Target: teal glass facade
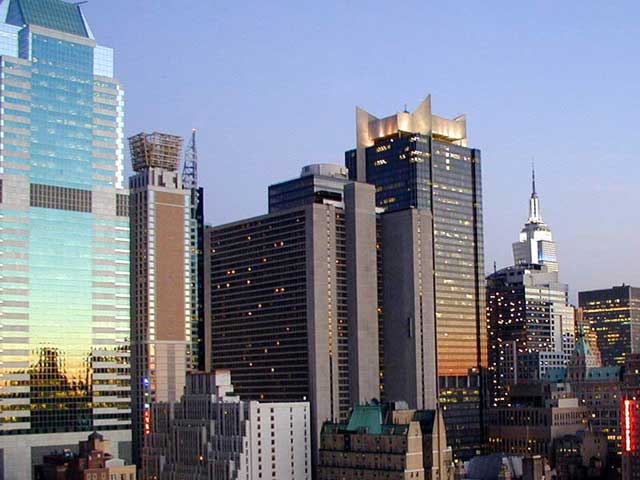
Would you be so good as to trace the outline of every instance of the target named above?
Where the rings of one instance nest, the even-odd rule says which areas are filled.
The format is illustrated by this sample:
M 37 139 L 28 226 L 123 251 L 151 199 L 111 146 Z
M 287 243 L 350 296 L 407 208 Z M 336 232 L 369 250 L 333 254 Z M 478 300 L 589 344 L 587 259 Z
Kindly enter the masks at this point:
M 130 372 L 129 349 L 130 312 L 128 194 L 123 188 L 123 89 L 113 77 L 113 51 L 97 46 L 78 6 L 57 0 L 5 0 L 0 6 L 0 75 L 0 437 L 9 435 L 42 434 L 130 429 Z

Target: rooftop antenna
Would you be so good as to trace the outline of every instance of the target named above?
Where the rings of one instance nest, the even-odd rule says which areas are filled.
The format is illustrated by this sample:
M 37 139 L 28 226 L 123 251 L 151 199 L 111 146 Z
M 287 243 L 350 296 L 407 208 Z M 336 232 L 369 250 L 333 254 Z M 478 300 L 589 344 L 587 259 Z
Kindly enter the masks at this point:
M 197 130 L 194 128 L 192 131 L 192 136 L 185 152 L 185 156 L 182 175 L 182 180 L 183 188 L 187 189 L 196 188 L 198 185 L 197 170 L 198 157 L 197 159 L 196 134 Z
M 535 195 L 536 195 L 536 188 L 535 169 L 535 160 L 533 157 L 532 162 L 532 194 Z
M 407 105 L 405 102 L 404 107 L 404 113 L 409 113 L 408 108 L 407 110 Z

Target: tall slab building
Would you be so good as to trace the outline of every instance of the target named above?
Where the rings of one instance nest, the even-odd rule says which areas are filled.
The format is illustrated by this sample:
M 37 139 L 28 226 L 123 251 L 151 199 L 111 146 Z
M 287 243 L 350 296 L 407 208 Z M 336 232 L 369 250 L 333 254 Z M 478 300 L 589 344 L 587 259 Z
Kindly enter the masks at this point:
M 299 178 L 273 185 L 269 188 L 270 214 L 207 229 L 205 246 L 207 334 L 206 339 L 208 368 L 228 368 L 234 376 L 235 390 L 241 397 L 269 401 L 311 401 L 313 445 L 317 447 L 322 424 L 326 421 L 345 421 L 352 407 L 375 399 L 386 398 L 406 401 L 420 409 L 435 409 L 437 396 L 431 215 L 430 211 L 410 209 L 386 213 L 375 205 L 375 188 L 368 184 L 349 180 L 345 167 L 322 164 L 304 167 Z
M 429 213 L 429 220 L 420 227 L 429 230 L 429 245 L 422 245 L 424 255 L 429 254 L 431 261 L 430 276 L 433 314 L 436 322 L 431 327 L 435 340 L 439 400 L 444 407 L 447 436 L 457 457 L 468 458 L 481 448 L 483 441 L 483 370 L 487 364 L 484 285 L 481 164 L 480 151 L 467 146 L 466 120 L 464 116 L 449 119 L 432 115 L 430 95 L 412 112 L 405 111 L 383 118 L 378 118 L 359 108 L 356 112 L 357 147 L 344 155 L 351 179 L 372 184 L 376 186 L 376 205 L 386 212 L 382 216 L 410 209 Z M 385 365 L 391 360 L 385 344 Z M 388 372 L 384 372 L 385 385 L 391 379 Z M 394 253 L 383 245 L 385 255 Z M 385 316 L 391 311 L 384 305 Z M 421 257 L 416 249 L 415 258 Z M 418 408 L 410 403 L 410 408 Z
M 192 256 L 191 247 L 192 243 L 191 190 L 184 188 L 179 170 L 183 141 L 181 137 L 155 132 L 151 134 L 141 133 L 129 139 L 133 169 L 136 173 L 130 179 L 131 263 L 132 284 L 131 289 L 131 349 L 133 409 L 133 460 L 138 461 L 144 442 L 144 435 L 148 434 L 151 422 L 151 405 L 157 402 L 177 402 L 183 393 L 186 371 L 194 366 L 190 353 L 194 329 L 192 325 L 192 285 L 191 278 Z
M 78 5 L 56 0 L 5 0 L 0 3 L 0 293 L 0 477 L 7 479 L 31 478 L 31 467 L 54 449 L 71 448 L 96 429 L 115 443 L 120 457 L 130 457 L 129 262 L 128 192 L 123 188 L 123 88 L 113 75 L 113 50 L 98 45 Z

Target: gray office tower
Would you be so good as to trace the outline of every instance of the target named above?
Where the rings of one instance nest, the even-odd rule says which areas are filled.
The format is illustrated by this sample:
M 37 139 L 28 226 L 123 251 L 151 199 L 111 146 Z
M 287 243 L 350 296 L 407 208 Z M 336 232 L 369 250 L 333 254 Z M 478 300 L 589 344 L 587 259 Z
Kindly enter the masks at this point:
M 384 367 L 386 395 L 404 399 L 421 409 L 434 408 L 436 395 L 433 298 L 432 294 L 431 217 L 428 211 L 410 210 L 398 212 L 381 219 L 375 204 L 375 188 L 371 185 L 350 181 L 343 167 L 325 164 L 305 167 L 300 178 L 270 187 L 270 214 L 216 227 L 207 227 L 205 235 L 205 282 L 207 369 L 230 369 L 234 379 L 234 390 L 242 398 L 266 401 L 311 401 L 313 439 L 316 448 L 323 421 L 346 421 L 350 407 L 381 397 L 381 350 L 390 351 Z M 381 243 L 392 246 L 394 254 L 383 259 Z M 389 281 L 382 281 L 383 262 L 389 262 Z M 393 307 L 382 312 L 382 297 Z M 391 334 L 381 337 L 381 327 Z
M 623 285 L 607 289 L 579 292 L 579 305 L 583 310 L 584 322 L 588 323 L 591 331 L 595 335 L 602 359 L 602 363 L 606 366 L 623 365 L 630 355 L 640 353 L 640 288 Z
M 424 220 L 416 227 L 426 243 L 421 244 L 416 258 L 431 262 L 423 278 L 425 295 L 434 300 L 429 315 L 435 315 L 435 324 L 429 327 L 434 331 L 440 401 L 443 405 L 448 438 L 457 457 L 463 459 L 474 455 L 483 445 L 484 370 L 487 365 L 484 277 L 481 170 L 480 151 L 467 146 L 466 118 L 462 116 L 450 120 L 432 114 L 430 95 L 411 113 L 406 111 L 384 118 L 377 118 L 361 109 L 356 109 L 357 148 L 346 152 L 346 165 L 352 179 L 376 186 L 376 205 L 384 210 L 383 219 L 393 212 L 411 212 Z M 403 252 L 383 243 L 385 265 L 390 265 Z M 385 296 L 383 308 L 386 316 L 391 308 Z M 385 351 L 385 368 L 394 359 Z M 384 373 L 385 386 L 391 375 L 387 369 Z M 400 234 L 395 229 L 384 235 Z M 425 316 L 428 312 L 421 310 L 418 314 Z M 384 284 L 389 281 L 385 271 Z M 411 409 L 418 407 L 410 402 Z M 397 328 L 391 331 L 398 334 Z

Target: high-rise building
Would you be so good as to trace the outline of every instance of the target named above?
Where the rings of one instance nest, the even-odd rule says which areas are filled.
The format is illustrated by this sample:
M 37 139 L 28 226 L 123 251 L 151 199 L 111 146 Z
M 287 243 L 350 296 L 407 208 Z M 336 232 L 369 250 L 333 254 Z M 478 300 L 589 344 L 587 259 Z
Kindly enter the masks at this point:
M 584 321 L 590 325 L 591 332 L 595 335 L 604 366 L 617 365 L 623 365 L 628 357 L 633 354 L 640 353 L 640 289 L 625 285 L 605 289 L 579 292 L 579 305 L 583 310 Z
M 276 403 L 240 400 L 234 393 L 229 371 L 219 370 L 212 373 L 191 373 L 187 375 L 186 390 L 180 401 L 173 403 L 157 403 L 151 406 L 152 424 L 143 453 L 142 470 L 144 479 L 207 480 L 308 480 L 312 478 L 310 415 L 309 402 L 288 402 Z
M 324 420 L 345 419 L 351 405 L 379 397 L 376 220 L 373 186 L 346 182 L 343 202 L 325 201 L 318 203 L 312 194 L 306 204 L 266 215 L 206 229 L 205 239 L 206 323 L 206 369 L 229 369 L 234 377 L 234 391 L 243 398 L 265 401 L 311 401 L 312 429 L 317 436 Z
M 54 449 L 76 444 L 94 430 L 107 431 L 117 454 L 128 458 L 130 446 L 129 279 L 129 242 L 128 195 L 123 186 L 123 88 L 113 74 L 113 50 L 98 45 L 79 6 L 59 0 L 3 0 L 0 5 L 0 189 L 0 337 L 0 478 L 13 479 L 31 478 L 33 466 Z
M 351 179 L 372 184 L 376 186 L 376 205 L 389 214 L 410 209 L 430 213 L 429 221 L 420 225 L 419 230 L 429 230 L 429 244 L 422 245 L 422 252 L 416 252 L 416 259 L 429 253 L 432 268 L 421 279 L 430 278 L 432 292 L 422 294 L 436 299 L 432 307 L 436 322 L 431 327 L 434 334 L 440 400 L 443 405 L 448 438 L 457 457 L 467 458 L 477 453 L 483 442 L 483 370 L 487 365 L 484 277 L 481 170 L 480 151 L 467 146 L 466 118 L 462 115 L 451 120 L 431 114 L 431 98 L 427 97 L 412 114 L 406 111 L 384 118 L 378 118 L 361 109 L 356 110 L 357 147 L 344 155 Z M 385 350 L 385 370 L 390 357 Z M 385 316 L 391 310 L 384 304 Z M 418 408 L 408 399 L 410 408 Z
M 513 245 L 514 265 L 497 271 L 487 277 L 487 320 L 489 339 L 489 353 L 491 404 L 496 406 L 509 404 L 509 390 L 518 383 L 542 380 L 550 369 L 566 367 L 575 347 L 575 329 L 574 308 L 568 304 L 568 285 L 560 283 L 557 258 L 550 228 L 542 221 L 534 174 L 532 184 L 529 218 L 521 234 L 520 241 Z M 538 252 L 554 252 L 546 256 Z
M 186 370 L 193 366 L 189 353 L 193 334 L 191 301 L 192 297 L 191 271 L 192 265 L 191 240 L 192 236 L 191 191 L 183 188 L 179 170 L 183 142 L 181 137 L 156 132 L 152 134 L 141 133 L 129 139 L 132 163 L 135 174 L 129 179 L 130 195 L 131 256 L 131 338 L 133 447 L 134 459 L 138 459 L 150 421 L 150 406 L 156 402 L 174 402 L 179 400 L 184 388 Z
M 553 449 L 555 441 L 567 435 L 573 435 L 588 430 L 588 410 L 571 392 L 560 385 L 538 382 L 526 384 L 518 384 L 512 392 L 511 405 L 490 410 L 489 435 L 489 446 L 492 451 L 498 453 L 529 455 L 541 455 L 549 459 L 553 458 Z
M 513 244 L 513 250 L 515 265 L 525 265 L 538 264 L 547 266 L 548 270 L 553 272 L 558 270 L 558 266 L 556 245 L 553 239 L 551 229 L 543 221 L 540 208 L 538 195 L 536 191 L 535 170 L 532 170 L 532 193 L 530 198 L 529 217 L 527 222 L 521 232 L 519 241 Z
M 366 405 L 358 405 L 353 408 L 347 421 L 340 423 L 325 422 L 322 429 L 319 459 L 318 480 L 342 479 L 346 480 L 366 478 L 430 480 L 454 480 L 454 471 L 451 447 L 447 446 L 446 431 L 441 410 L 413 410 L 408 408 L 406 402 L 384 403 L 373 402 Z
M 341 183 L 344 188 L 328 198 L 311 189 L 305 194 L 295 193 L 292 207 L 286 208 L 290 192 L 297 190 L 294 180 L 274 186 L 269 191 L 279 193 L 277 212 L 207 229 L 205 237 L 206 269 L 206 320 L 207 369 L 229 368 L 234 376 L 235 392 L 244 398 L 266 401 L 311 401 L 313 440 L 316 447 L 323 421 L 345 421 L 351 407 L 381 397 L 406 401 L 420 409 L 434 409 L 436 405 L 435 344 L 430 212 L 411 209 L 378 215 L 374 187 L 335 175 L 328 181 Z M 340 171 L 340 167 L 304 167 L 301 183 L 320 185 L 326 178 L 307 180 L 306 176 Z
M 538 380 L 544 377 L 549 369 L 566 366 L 575 347 L 575 329 L 573 325 L 573 309 L 568 303 L 568 286 L 559 282 L 557 271 L 549 272 L 545 266 L 533 264 L 528 266 L 518 265 L 502 269 L 490 275 L 487 279 L 487 308 L 492 401 L 494 406 L 508 401 L 508 393 L 511 386 L 519 382 Z

